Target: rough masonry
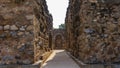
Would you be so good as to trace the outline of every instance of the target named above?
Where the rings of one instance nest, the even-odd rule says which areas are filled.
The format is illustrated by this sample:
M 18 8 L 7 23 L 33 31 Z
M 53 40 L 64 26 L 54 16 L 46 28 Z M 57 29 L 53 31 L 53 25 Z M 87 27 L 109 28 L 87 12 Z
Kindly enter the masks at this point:
M 48 36 L 49 29 L 52 29 L 52 17 L 49 13 L 47 9 L 46 1 L 44 0 L 0 0 L 0 65 L 9 64 L 31 64 L 38 60 L 40 60 L 35 57 L 38 46 L 39 47 L 43 48 L 44 52 L 41 51 L 41 53 L 39 52 L 38 51 L 37 55 L 41 55 L 47 50 L 44 50 L 44 47 L 46 46 L 48 48 L 48 44 L 50 43 L 46 44 L 46 45 L 45 44 L 49 39 L 49 34 Z M 39 41 L 39 45 L 37 45 L 36 41 L 36 37 L 39 37 L 37 36 L 48 39 L 44 42 L 42 42 L 40 38 Z
M 52 39 L 53 41 L 52 40 L 53 45 L 53 49 L 65 49 L 66 45 L 65 46 L 66 40 L 65 34 L 66 36 L 65 31 L 65 29 L 53 29 L 52 33 L 53 35 Z
M 67 50 L 74 56 L 80 60 L 81 60 L 85 63 L 120 63 L 120 52 L 119 54 L 120 46 L 120 1 L 118 0 L 69 0 L 69 5 L 66 16 L 66 21 L 67 45 L 68 49 Z

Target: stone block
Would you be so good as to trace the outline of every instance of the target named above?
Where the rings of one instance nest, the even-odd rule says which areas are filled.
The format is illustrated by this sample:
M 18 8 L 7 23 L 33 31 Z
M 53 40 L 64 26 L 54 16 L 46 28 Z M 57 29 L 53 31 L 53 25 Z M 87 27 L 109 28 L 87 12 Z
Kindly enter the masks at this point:
M 20 36 L 24 34 L 24 32 L 18 32 L 17 35 Z
M 20 31 L 25 31 L 25 26 L 21 26 Z
M 27 27 L 26 30 L 29 30 L 27 31 L 32 30 L 33 30 L 33 25 L 31 25 Z
M 32 15 L 28 15 L 26 16 L 27 20 L 30 20 L 34 18 L 34 16 Z
M 4 30 L 9 30 L 10 29 L 10 25 L 5 25 L 4 28 Z
M 18 30 L 18 27 L 16 25 L 12 25 L 11 27 L 10 25 L 10 30 Z

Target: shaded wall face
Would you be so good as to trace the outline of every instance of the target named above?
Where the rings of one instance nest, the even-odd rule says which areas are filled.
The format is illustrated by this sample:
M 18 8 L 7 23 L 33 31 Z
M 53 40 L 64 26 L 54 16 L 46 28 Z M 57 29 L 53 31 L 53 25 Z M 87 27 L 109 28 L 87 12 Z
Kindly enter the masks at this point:
M 47 56 L 45 56 L 47 55 L 43 53 L 48 52 L 52 49 L 51 48 L 52 43 L 51 38 L 53 36 L 49 35 L 51 34 L 52 26 L 52 17 L 50 13 L 49 15 L 49 12 L 47 8 L 46 1 L 44 0 L 38 0 L 38 3 L 35 4 L 38 6 L 34 8 L 35 16 L 34 21 L 33 25 L 34 23 L 34 60 L 35 62 L 40 60 L 44 60 L 42 61 L 44 62 Z
M 72 54 L 79 59 L 86 63 L 106 63 L 110 62 L 112 63 L 116 62 L 120 62 L 119 57 L 119 48 L 120 44 L 119 39 L 120 41 L 119 36 L 120 36 L 119 33 L 120 32 L 119 28 L 120 22 L 119 23 L 120 15 L 120 4 L 118 1 L 117 5 L 115 2 L 114 4 L 91 2 L 87 0 L 70 0 L 70 1 L 67 13 L 66 20 L 66 24 L 67 28 L 66 28 L 68 44 L 68 49 L 71 53 Z

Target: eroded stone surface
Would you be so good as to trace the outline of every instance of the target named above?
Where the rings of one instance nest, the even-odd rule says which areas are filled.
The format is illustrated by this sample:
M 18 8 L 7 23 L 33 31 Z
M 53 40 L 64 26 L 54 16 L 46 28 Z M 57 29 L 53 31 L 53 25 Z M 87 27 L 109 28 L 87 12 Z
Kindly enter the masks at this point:
M 47 27 L 52 28 L 52 17 L 49 13 L 47 9 L 46 1 L 44 0 L 0 0 L 0 65 L 7 64 L 31 64 L 35 62 L 40 59 L 41 55 L 47 51 L 48 50 L 44 50 L 45 48 L 47 49 L 48 43 L 47 45 L 44 43 L 48 42 L 48 37 L 46 41 L 40 46 L 44 46 L 42 47 L 41 48 L 38 44 L 35 44 L 36 46 L 36 52 L 34 52 L 34 46 L 34 42 L 37 43 L 36 41 L 33 41 L 35 37 L 39 35 L 39 37 L 42 36 L 42 38 L 47 38 L 45 37 L 49 35 L 47 35 L 49 31 L 47 28 Z M 40 27 L 41 24 L 46 25 L 44 24 L 48 24 L 46 26 L 42 26 Z M 46 14 L 43 14 L 38 11 L 40 11 Z M 43 35 L 43 36 L 39 34 L 40 33 L 44 34 Z M 39 40 L 39 42 L 41 41 L 45 41 L 43 40 Z M 42 30 L 44 31 L 40 31 L 40 29 Z M 41 17 L 42 19 L 38 18 Z M 43 21 L 40 21 L 38 20 L 42 20 Z M 35 26 L 38 25 L 38 27 Z M 40 56 L 37 56 L 38 54 Z M 36 20 L 37 20 L 37 21 L 33 21 Z M 43 47 L 44 49 L 42 49 Z M 36 56 L 34 56 L 35 54 Z M 34 25 L 35 24 L 37 25 Z M 46 30 L 48 31 L 45 31 Z M 37 55 L 36 54 L 37 52 Z
M 70 0 L 68 9 L 66 18 L 67 42 L 68 51 L 70 51 L 72 55 L 81 60 L 85 63 L 113 63 L 117 62 L 120 63 L 119 56 L 120 53 L 117 51 L 119 51 L 120 43 L 119 32 L 120 32 L 119 28 L 120 18 L 120 4 L 119 0 Z

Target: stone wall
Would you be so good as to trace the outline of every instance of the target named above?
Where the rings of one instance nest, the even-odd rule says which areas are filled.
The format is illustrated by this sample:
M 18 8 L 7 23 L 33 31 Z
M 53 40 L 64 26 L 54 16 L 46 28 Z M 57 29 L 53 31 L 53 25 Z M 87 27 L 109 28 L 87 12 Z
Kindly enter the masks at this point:
M 53 29 L 52 34 L 53 32 L 53 48 L 56 49 L 64 49 L 65 47 L 66 40 L 65 33 L 65 29 Z
M 40 68 L 40 65 L 1 65 L 0 68 Z
M 36 50 L 34 46 L 33 46 L 35 41 L 33 40 L 35 39 L 34 36 L 36 36 L 36 30 L 39 28 L 38 32 L 41 32 L 39 31 L 41 29 L 43 30 L 47 29 L 47 27 L 52 28 L 52 18 L 48 11 L 47 10 L 46 12 L 47 8 L 45 0 L 0 0 L 0 65 L 7 64 L 32 64 L 34 61 L 34 51 Z M 40 29 L 39 30 L 40 25 L 41 19 L 43 20 L 42 23 L 42 24 L 45 23 L 49 24 L 49 27 L 48 25 L 42 25 L 44 28 L 40 28 Z M 34 23 L 38 24 L 38 27 L 35 26 Z M 34 22 L 34 20 L 36 20 L 39 22 Z M 46 34 L 47 32 L 48 31 L 44 32 Z M 43 26 L 47 26 L 45 27 Z M 36 8 L 38 9 L 35 9 Z M 39 14 L 36 14 L 37 13 Z M 45 36 L 46 38 L 46 35 Z
M 66 19 L 66 23 L 67 41 L 68 42 L 67 45 L 68 49 L 67 50 L 74 56 L 80 60 L 81 60 L 85 63 L 119 63 L 120 61 L 120 55 L 119 51 L 120 47 L 120 28 L 119 30 L 120 22 L 120 4 L 119 0 L 70 0 L 69 5 L 67 12 Z
M 46 1 L 45 0 L 41 0 L 37 3 L 35 4 L 38 5 L 35 9 L 34 7 L 35 16 L 34 21 L 34 35 L 35 33 L 34 37 L 35 41 L 34 39 L 34 50 L 35 48 L 34 54 L 35 52 L 34 56 L 34 60 L 36 61 L 40 60 L 44 60 L 43 57 L 44 57 L 44 53 L 46 52 L 50 52 L 51 48 L 52 49 L 50 45 L 52 45 L 50 42 L 50 40 L 53 38 L 51 37 L 50 36 L 52 29 L 52 17 L 50 13 L 49 15 L 49 12 L 47 8 Z M 38 6 L 40 5 L 38 4 L 44 4 L 42 5 Z M 42 12 L 41 10 L 42 8 Z

